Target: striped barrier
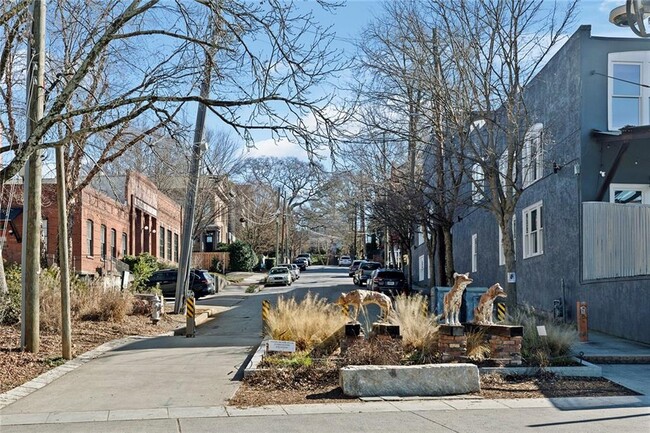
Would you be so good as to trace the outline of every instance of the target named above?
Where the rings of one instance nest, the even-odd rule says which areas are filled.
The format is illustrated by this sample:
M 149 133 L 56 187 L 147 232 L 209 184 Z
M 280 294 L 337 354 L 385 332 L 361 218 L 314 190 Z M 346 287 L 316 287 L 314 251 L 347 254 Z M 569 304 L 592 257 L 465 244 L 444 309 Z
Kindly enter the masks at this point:
M 262 334 L 263 336 L 269 333 L 268 319 L 270 312 L 270 301 L 266 300 L 262 300 Z
M 186 337 L 195 337 L 195 298 L 190 296 L 186 300 Z
M 498 322 L 505 321 L 506 317 L 506 304 L 502 303 L 497 303 L 497 320 Z

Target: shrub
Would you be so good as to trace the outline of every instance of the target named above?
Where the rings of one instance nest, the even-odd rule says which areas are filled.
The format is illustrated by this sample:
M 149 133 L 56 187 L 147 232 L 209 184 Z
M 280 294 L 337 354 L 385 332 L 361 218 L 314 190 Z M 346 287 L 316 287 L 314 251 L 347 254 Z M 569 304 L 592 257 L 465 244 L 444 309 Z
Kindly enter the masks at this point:
M 123 292 L 116 290 L 105 290 L 100 296 L 96 305 L 81 314 L 81 320 L 100 321 L 105 321 L 118 322 L 123 321 L 126 316 L 132 312 L 133 296 L 130 292 Z
M 236 241 L 230 245 L 230 268 L 234 271 L 245 271 L 250 272 L 258 262 L 258 258 L 250 245 L 240 241 Z
M 121 260 L 129 265 L 133 276 L 133 281 L 132 286 L 134 291 L 139 292 L 147 292 L 149 291 L 146 285 L 146 281 L 150 278 L 152 274 L 160 268 L 156 258 L 148 253 L 143 253 L 137 256 L 126 256 Z
M 420 295 L 405 296 L 407 295 L 400 295 L 395 298 L 394 304 L 395 306 L 395 320 L 400 326 L 403 344 L 406 350 L 416 352 L 415 358 L 419 358 L 418 361 L 425 362 L 434 358 L 437 351 L 437 344 L 439 325 L 437 316 L 433 316 L 425 313 L 427 305 L 427 298 Z
M 553 363 L 554 359 L 560 359 L 565 358 L 571 355 L 571 348 L 577 341 L 578 337 L 577 332 L 573 326 L 565 324 L 544 316 L 536 312 L 534 308 L 528 306 L 524 306 L 515 310 L 508 318 L 508 324 L 519 325 L 523 327 L 522 356 L 529 364 L 545 367 Z M 537 332 L 537 326 L 545 326 L 547 333 L 547 337 L 540 337 Z
M 269 335 L 274 339 L 290 341 L 295 341 L 298 350 L 310 350 L 326 342 L 332 336 L 340 332 L 348 319 L 341 312 L 341 308 L 309 292 L 302 301 L 298 302 L 294 298 L 286 299 L 282 296 L 278 298 L 277 305 L 270 309 L 267 321 Z

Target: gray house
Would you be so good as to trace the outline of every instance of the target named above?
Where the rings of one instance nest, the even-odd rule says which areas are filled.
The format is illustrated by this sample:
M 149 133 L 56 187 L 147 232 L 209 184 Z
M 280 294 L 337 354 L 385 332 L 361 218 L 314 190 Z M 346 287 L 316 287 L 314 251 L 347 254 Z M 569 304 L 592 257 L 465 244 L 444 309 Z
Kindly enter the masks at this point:
M 591 36 L 591 26 L 581 26 L 524 90 L 528 108 L 532 107 L 534 121 L 527 135 L 522 164 L 534 168 L 525 172 L 522 181 L 525 188 L 519 200 L 514 222 L 518 299 L 539 309 L 560 314 L 569 322 L 576 322 L 576 301 L 586 301 L 589 329 L 650 344 L 650 175 L 650 40 Z M 496 282 L 505 283 L 505 270 L 499 228 L 493 216 L 478 207 L 453 226 L 454 261 L 457 272 L 472 271 L 473 286 L 488 286 Z M 426 252 L 421 246 L 412 252 L 414 263 L 427 262 Z M 431 284 L 427 274 L 420 277 L 423 284 Z

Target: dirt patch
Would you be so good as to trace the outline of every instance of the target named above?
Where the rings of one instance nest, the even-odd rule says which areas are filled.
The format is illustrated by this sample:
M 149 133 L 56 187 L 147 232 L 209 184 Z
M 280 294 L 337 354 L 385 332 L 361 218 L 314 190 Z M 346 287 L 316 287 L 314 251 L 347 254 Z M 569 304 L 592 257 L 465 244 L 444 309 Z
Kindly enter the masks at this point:
M 247 378 L 230 401 L 231 405 L 244 407 L 277 404 L 336 403 L 344 403 L 359 400 L 344 395 L 338 384 L 338 372 L 334 367 L 327 371 L 322 371 L 312 376 L 310 380 L 305 379 L 308 375 L 306 369 L 279 372 L 271 369 L 261 373 L 256 373 Z M 479 398 L 494 399 L 545 398 L 570 397 L 595 397 L 637 395 L 635 392 L 603 378 L 562 377 L 551 374 L 541 374 L 533 377 L 525 376 L 504 376 L 497 374 L 481 375 L 481 392 L 471 395 Z
M 62 357 L 61 338 L 60 334 L 45 331 L 41 332 L 40 339 L 39 352 L 35 354 L 21 351 L 20 346 L 21 332 L 19 324 L 15 326 L 0 326 L 0 394 L 10 390 L 65 362 Z M 135 335 L 150 336 L 158 335 L 184 326 L 186 316 L 166 314 L 157 325 L 153 325 L 149 317 L 140 315 L 128 316 L 121 322 L 81 321 L 73 321 L 72 329 L 73 356 L 77 356 L 95 348 L 107 342 L 117 339 Z

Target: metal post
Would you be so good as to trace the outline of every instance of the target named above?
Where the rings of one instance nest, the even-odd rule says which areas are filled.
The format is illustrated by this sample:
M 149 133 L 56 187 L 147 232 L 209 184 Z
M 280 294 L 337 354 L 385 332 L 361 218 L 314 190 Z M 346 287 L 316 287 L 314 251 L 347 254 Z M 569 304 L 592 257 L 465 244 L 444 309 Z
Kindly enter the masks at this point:
M 275 264 L 276 266 L 280 264 L 279 255 L 279 227 L 280 205 L 280 190 L 278 187 L 278 192 L 276 210 L 276 221 L 275 219 L 276 227 L 276 234 L 275 255 Z

